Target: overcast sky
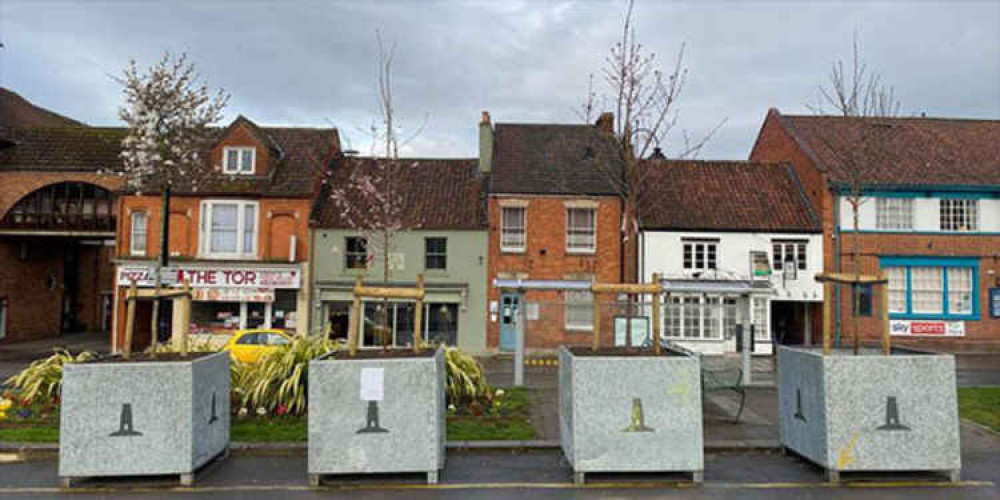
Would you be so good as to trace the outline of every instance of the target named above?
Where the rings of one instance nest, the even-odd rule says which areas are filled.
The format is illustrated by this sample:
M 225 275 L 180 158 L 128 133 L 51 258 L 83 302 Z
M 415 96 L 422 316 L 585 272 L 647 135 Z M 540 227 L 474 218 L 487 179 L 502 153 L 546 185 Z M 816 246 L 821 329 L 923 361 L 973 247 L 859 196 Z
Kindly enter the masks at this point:
M 371 140 L 365 131 L 376 115 L 375 78 L 375 29 L 396 42 L 395 91 L 401 122 L 411 130 L 427 125 L 403 152 L 412 156 L 476 156 L 476 126 L 481 110 L 489 110 L 495 122 L 580 122 L 574 111 L 585 97 L 588 75 L 599 72 L 609 48 L 619 38 L 624 2 L 447 2 L 403 1 L 371 4 L 356 2 L 244 2 L 211 0 L 195 2 L 67 2 L 0 0 L 0 84 L 40 105 L 93 125 L 116 125 L 121 88 L 109 78 L 134 58 L 146 67 L 167 50 L 188 53 L 207 82 L 232 94 L 226 120 L 242 114 L 263 125 L 338 126 L 347 145 L 366 153 Z M 681 127 L 697 137 L 723 119 L 728 121 L 703 152 L 701 158 L 745 159 L 769 106 L 787 113 L 810 113 L 805 104 L 817 102 L 817 85 L 824 82 L 835 59 L 850 57 L 852 31 L 859 32 L 864 59 L 895 87 L 904 114 L 1000 119 L 1000 1 L 792 2 L 659 2 L 639 0 L 636 14 L 638 38 L 667 65 L 684 42 L 689 79 L 679 104 Z M 679 149 L 679 135 L 667 151 Z

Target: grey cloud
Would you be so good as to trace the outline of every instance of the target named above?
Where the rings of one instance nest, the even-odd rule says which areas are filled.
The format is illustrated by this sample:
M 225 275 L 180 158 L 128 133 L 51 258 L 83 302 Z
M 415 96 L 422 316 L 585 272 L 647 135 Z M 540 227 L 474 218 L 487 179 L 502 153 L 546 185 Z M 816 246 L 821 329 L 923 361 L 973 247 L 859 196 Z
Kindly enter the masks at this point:
M 0 3 L 0 38 L 8 47 L 0 52 L 0 83 L 47 107 L 93 124 L 117 124 L 118 86 L 106 76 L 119 71 L 131 57 L 146 65 L 166 50 L 188 52 L 208 82 L 232 92 L 229 118 L 241 113 L 263 124 L 338 125 L 354 149 L 368 151 L 368 126 L 375 117 L 375 28 L 396 45 L 395 88 L 399 115 L 408 131 L 427 124 L 404 152 L 424 156 L 471 156 L 476 153 L 475 126 L 481 110 L 488 109 L 498 122 L 573 121 L 591 73 L 599 73 L 608 49 L 620 36 L 621 2 L 397 2 L 360 5 L 352 2 L 242 3 L 227 1 L 171 3 L 135 2 L 7 2 Z M 834 59 L 849 57 L 852 30 L 859 29 L 866 59 L 895 87 L 906 112 L 945 116 L 1000 118 L 1000 5 L 995 3 L 725 2 L 639 2 L 636 23 L 641 42 L 668 66 L 682 43 L 687 43 L 688 84 L 680 104 L 680 126 L 699 136 L 726 117 L 729 121 L 700 156 L 714 158 L 745 158 L 768 107 L 806 114 Z

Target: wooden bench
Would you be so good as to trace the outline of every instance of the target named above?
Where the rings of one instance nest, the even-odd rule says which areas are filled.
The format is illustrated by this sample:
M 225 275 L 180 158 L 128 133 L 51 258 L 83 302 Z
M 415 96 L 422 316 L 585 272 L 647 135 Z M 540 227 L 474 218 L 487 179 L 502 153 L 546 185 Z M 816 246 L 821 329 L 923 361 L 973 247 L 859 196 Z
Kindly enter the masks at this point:
M 702 390 L 703 398 L 708 392 L 731 391 L 739 395 L 740 401 L 739 408 L 734 419 L 739 420 L 745 405 L 746 393 L 745 387 L 742 382 L 743 374 L 742 369 L 738 368 L 708 369 L 703 368 L 701 372 Z

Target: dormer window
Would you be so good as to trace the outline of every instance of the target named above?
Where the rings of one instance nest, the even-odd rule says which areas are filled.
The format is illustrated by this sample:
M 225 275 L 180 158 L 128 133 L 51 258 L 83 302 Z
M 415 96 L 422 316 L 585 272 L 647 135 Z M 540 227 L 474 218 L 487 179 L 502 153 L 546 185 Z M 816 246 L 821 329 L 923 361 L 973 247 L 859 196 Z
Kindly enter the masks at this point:
M 255 171 L 255 148 L 251 147 L 225 147 L 223 153 L 224 160 L 223 167 L 223 172 L 227 174 L 244 175 L 253 175 Z

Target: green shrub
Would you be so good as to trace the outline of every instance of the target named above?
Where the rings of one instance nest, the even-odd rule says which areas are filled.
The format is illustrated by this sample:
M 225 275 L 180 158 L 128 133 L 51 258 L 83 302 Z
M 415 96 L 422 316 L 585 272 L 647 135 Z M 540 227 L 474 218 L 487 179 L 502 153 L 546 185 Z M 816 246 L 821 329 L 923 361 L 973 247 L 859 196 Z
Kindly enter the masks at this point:
M 447 393 L 449 405 L 462 406 L 475 403 L 480 404 L 486 403 L 492 400 L 493 393 L 487 383 L 481 366 L 475 358 L 468 354 L 464 353 L 455 347 L 447 347 L 445 351 L 445 357 L 447 377 Z
M 291 342 L 262 357 L 257 363 L 251 364 L 240 363 L 234 359 L 232 363 L 232 393 L 233 405 L 236 409 L 245 408 L 250 412 L 254 412 L 263 407 L 269 414 L 273 412 L 282 415 L 305 415 L 307 408 L 307 380 L 308 362 L 324 354 L 340 349 L 343 344 L 322 337 L 308 336 L 295 336 Z
M 21 399 L 30 401 L 40 398 L 50 401 L 56 401 L 61 391 L 63 368 L 64 364 L 84 362 L 96 358 L 95 354 L 86 350 L 75 356 L 66 350 L 56 350 L 54 354 L 46 358 L 36 360 L 19 373 L 6 380 L 5 384 L 17 390 Z

